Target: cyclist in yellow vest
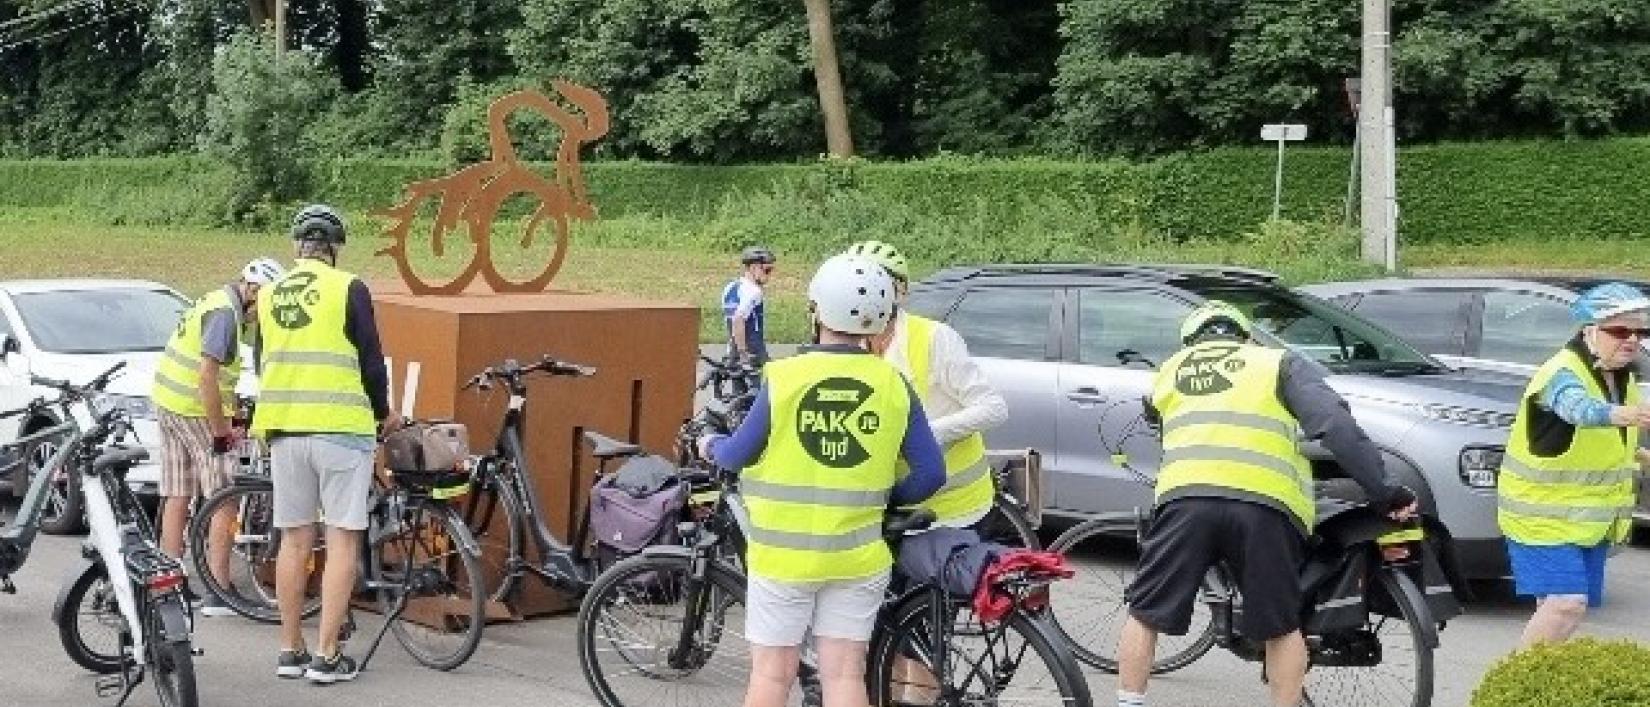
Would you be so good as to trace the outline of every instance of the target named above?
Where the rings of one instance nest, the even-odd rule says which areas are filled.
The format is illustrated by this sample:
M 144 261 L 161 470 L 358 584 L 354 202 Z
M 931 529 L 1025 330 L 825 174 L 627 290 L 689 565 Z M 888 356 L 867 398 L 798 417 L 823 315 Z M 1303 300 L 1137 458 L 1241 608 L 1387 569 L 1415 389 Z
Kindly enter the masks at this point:
M 1131 613 L 1120 638 L 1118 707 L 1142 707 L 1158 634 L 1185 635 L 1201 581 L 1210 567 L 1223 560 L 1232 568 L 1245 608 L 1238 628 L 1245 637 L 1265 643 L 1266 671 L 1275 706 L 1298 707 L 1309 655 L 1299 627 L 1303 599 L 1298 576 L 1315 513 L 1312 467 L 1297 449 L 1301 437 L 1320 440 L 1368 495 L 1371 504 L 1402 520 L 1416 512 L 1415 495 L 1386 474 L 1380 453 L 1354 421 L 1344 400 L 1326 384 L 1323 368 L 1303 355 L 1253 344 L 1249 317 L 1229 304 L 1213 300 L 1190 313 L 1180 330 L 1184 348 L 1160 366 L 1146 414 L 1159 420 L 1163 431 L 1163 458 L 1156 484 L 1156 508 L 1145 536 L 1137 575 L 1124 594 Z
M 235 459 L 232 453 L 237 431 L 231 425 L 237 407 L 235 390 L 242 368 L 240 345 L 248 332 L 259 289 L 276 281 L 284 274 L 284 268 L 273 260 L 261 257 L 245 265 L 238 280 L 201 297 L 182 316 L 157 365 L 151 396 L 156 407 L 162 445 L 160 493 L 164 501 L 161 529 L 161 549 L 173 557 L 182 557 L 191 499 L 211 495 L 231 480 Z M 230 546 L 225 536 L 232 531 L 233 511 L 227 507 L 212 520 L 209 568 L 222 581 L 229 577 Z M 215 595 L 201 600 L 200 613 L 204 616 L 220 616 L 232 613 Z
M 1522 398 L 1498 478 L 1498 520 L 1507 542 L 1517 593 L 1536 597 L 1538 605 L 1522 636 L 1523 646 L 1567 640 L 1577 630 L 1588 609 L 1602 603 L 1605 565 L 1612 544 L 1624 540 L 1630 530 L 1640 429 L 1650 425 L 1650 410 L 1641 403 L 1634 362 L 1650 332 L 1650 299 L 1632 286 L 1610 282 L 1587 291 L 1571 307 L 1581 327 L 1575 338 L 1537 370 Z
M 298 211 L 290 227 L 299 258 L 294 268 L 258 298 L 260 386 L 252 432 L 269 440 L 273 489 L 273 522 L 283 530 L 276 575 L 277 598 L 281 614 L 281 646 L 276 675 L 325 685 L 355 678 L 356 662 L 342 653 L 338 638 L 353 591 L 362 531 L 366 528 L 379 422 L 386 430 L 399 426 L 400 418 L 388 405 L 386 372 L 369 291 L 360 279 L 335 267 L 346 238 L 343 218 L 330 207 L 315 204 Z M 318 650 L 311 656 L 303 639 L 301 621 L 316 524 L 324 519 L 327 529 Z
M 866 651 L 894 562 L 881 534 L 885 508 L 922 502 L 944 484 L 944 458 L 924 415 L 920 401 L 899 370 L 867 351 L 867 339 L 883 330 L 893 315 L 894 283 L 877 263 L 841 254 L 822 264 L 808 288 L 816 344 L 793 357 L 766 364 L 763 385 L 747 418 L 731 437 L 707 436 L 698 443 L 702 452 L 723 468 L 742 469 L 740 489 L 749 509 L 747 622 L 753 667 L 744 707 L 782 707 L 797 676 L 801 645 L 810 631 L 815 638 L 825 704 L 834 707 L 867 706 L 864 671 Z M 899 479 L 896 466 L 903 457 L 911 471 Z
M 1008 419 L 1008 405 L 970 356 L 964 339 L 950 326 L 907 311 L 904 306 L 909 290 L 909 268 L 906 258 L 890 244 L 868 240 L 851 245 L 846 253 L 879 262 L 894 280 L 896 291 L 896 315 L 891 325 L 871 341 L 871 349 L 908 376 L 921 399 L 935 435 L 946 452 L 947 484 L 923 506 L 934 511 L 941 526 L 976 528 L 986 539 L 1004 541 L 1005 534 L 989 520 L 995 496 L 994 481 L 988 465 L 983 433 Z M 1018 538 L 1011 531 L 1006 538 Z

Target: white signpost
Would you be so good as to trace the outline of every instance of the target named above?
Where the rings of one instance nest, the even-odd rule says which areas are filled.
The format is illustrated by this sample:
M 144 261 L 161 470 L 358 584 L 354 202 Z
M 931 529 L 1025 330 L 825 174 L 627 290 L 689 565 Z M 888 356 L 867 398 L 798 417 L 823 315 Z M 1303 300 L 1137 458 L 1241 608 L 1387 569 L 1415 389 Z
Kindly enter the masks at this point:
M 1262 126 L 1261 135 L 1262 140 L 1277 142 L 1278 154 L 1275 178 L 1274 205 L 1272 215 L 1273 220 L 1279 219 L 1281 214 L 1281 196 L 1283 181 L 1284 150 L 1287 142 L 1304 141 L 1307 136 L 1307 126 L 1300 124 L 1270 124 Z

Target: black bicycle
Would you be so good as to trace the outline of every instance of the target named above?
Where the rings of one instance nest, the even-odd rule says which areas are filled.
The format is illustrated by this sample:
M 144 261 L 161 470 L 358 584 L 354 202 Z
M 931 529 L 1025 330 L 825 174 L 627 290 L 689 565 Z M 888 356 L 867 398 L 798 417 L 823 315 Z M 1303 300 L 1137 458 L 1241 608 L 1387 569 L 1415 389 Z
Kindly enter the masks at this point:
M 469 488 L 469 469 L 455 469 L 426 473 L 397 472 L 375 478 L 370 500 L 368 525 L 358 561 L 356 600 L 370 603 L 385 620 L 358 665 L 364 671 L 386 634 L 390 632 L 416 661 L 435 670 L 452 670 L 464 664 L 476 651 L 485 623 L 485 582 L 480 559 L 480 548 L 454 503 Z M 275 564 L 282 532 L 273 526 L 273 483 L 266 473 L 243 473 L 201 505 L 189 532 L 200 579 L 207 588 L 240 614 L 273 624 L 280 620 L 273 594 Z M 233 584 L 228 584 L 202 565 L 211 551 L 208 518 L 225 507 L 236 517 L 231 550 L 236 559 Z M 319 611 L 318 570 L 324 565 L 326 550 L 324 524 L 316 523 L 309 562 L 311 591 L 306 592 L 305 617 Z M 346 640 L 357 631 L 353 609 L 341 637 Z
M 714 468 L 694 453 L 687 458 L 680 477 L 692 487 L 694 521 L 683 524 L 684 545 L 651 547 L 603 572 L 584 598 L 579 615 L 579 655 L 586 680 L 604 707 L 638 707 L 645 704 L 713 704 L 737 701 L 746 684 L 750 658 L 744 636 L 744 527 L 748 522 L 734 475 Z M 968 705 L 1047 701 L 1077 707 L 1090 705 L 1089 693 L 1075 659 L 1036 606 L 1050 578 L 1025 574 L 1003 578 L 1003 588 L 1013 599 L 1013 607 L 1004 619 L 987 625 L 974 616 L 969 598 L 949 596 L 938 584 L 916 583 L 890 595 L 870 648 L 867 681 L 875 705 Z M 712 404 L 680 430 L 678 448 L 692 449 L 692 442 L 707 431 L 727 432 L 730 414 Z M 892 544 L 933 521 L 931 511 L 893 511 L 888 518 L 884 537 Z M 806 658 L 799 674 L 804 704 L 817 704 L 817 681 Z
M 1305 627 L 1311 662 L 1305 683 L 1309 705 L 1384 705 L 1426 707 L 1431 704 L 1434 677 L 1433 652 L 1438 647 L 1440 623 L 1434 618 L 1426 597 L 1416 582 L 1425 549 L 1421 543 L 1383 544 L 1383 537 L 1417 526 L 1393 522 L 1366 505 L 1319 495 L 1316 531 L 1309 545 L 1313 568 L 1358 566 L 1368 571 L 1361 591 L 1339 600 L 1349 608 L 1367 607 L 1352 625 L 1317 631 L 1309 617 Z M 1119 670 L 1115 651 L 1127 613 L 1122 594 L 1136 573 L 1134 560 L 1096 552 L 1122 545 L 1138 546 L 1151 519 L 1147 511 L 1101 514 L 1065 531 L 1050 547 L 1073 558 L 1080 567 L 1075 581 L 1062 583 L 1053 600 L 1055 623 L 1082 662 L 1111 674 Z M 1204 578 L 1191 630 L 1184 636 L 1160 636 L 1152 674 L 1170 673 L 1192 664 L 1217 646 L 1248 661 L 1263 660 L 1262 643 L 1242 635 L 1238 628 L 1243 602 L 1229 567 L 1217 566 Z M 1106 445 L 1115 460 L 1140 483 L 1151 488 L 1155 480 L 1129 463 L 1125 447 L 1130 440 L 1158 436 L 1143 414 L 1121 428 L 1117 441 Z M 1306 615 L 1335 607 L 1302 607 Z

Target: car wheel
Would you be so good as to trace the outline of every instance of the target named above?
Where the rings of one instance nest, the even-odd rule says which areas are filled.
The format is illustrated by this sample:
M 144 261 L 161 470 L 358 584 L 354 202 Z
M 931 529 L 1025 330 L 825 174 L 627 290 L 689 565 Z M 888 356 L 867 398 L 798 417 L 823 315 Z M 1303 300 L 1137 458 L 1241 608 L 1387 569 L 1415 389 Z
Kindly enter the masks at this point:
M 40 529 L 47 534 L 58 535 L 72 534 L 81 531 L 83 526 L 82 499 L 78 476 L 69 470 L 61 470 L 48 486 L 47 499 L 41 516 Z M 48 463 L 60 448 L 61 439 L 42 439 L 26 446 L 24 464 L 31 481 L 46 469 Z

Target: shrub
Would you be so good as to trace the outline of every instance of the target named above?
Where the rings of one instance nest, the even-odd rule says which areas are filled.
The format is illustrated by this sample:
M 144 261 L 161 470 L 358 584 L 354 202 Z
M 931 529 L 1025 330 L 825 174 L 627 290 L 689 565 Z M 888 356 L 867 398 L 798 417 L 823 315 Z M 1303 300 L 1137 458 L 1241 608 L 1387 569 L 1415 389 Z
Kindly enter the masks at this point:
M 1541 646 L 1513 654 L 1496 664 L 1473 693 L 1471 707 L 1574 707 L 1578 705 L 1593 707 L 1640 707 L 1650 703 L 1650 653 L 1650 647 L 1626 641 L 1581 640 Z

